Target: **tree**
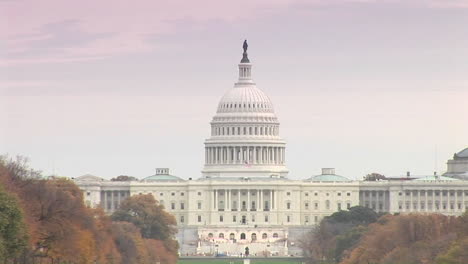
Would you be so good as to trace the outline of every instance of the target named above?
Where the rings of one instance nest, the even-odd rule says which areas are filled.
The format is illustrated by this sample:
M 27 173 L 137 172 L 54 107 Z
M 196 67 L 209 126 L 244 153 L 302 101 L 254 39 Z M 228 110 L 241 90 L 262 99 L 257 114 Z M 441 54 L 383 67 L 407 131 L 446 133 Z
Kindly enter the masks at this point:
M 159 205 L 151 194 L 141 195 L 132 196 L 123 201 L 119 209 L 111 216 L 114 221 L 122 221 L 131 222 L 141 230 L 142 237 L 150 239 L 165 240 L 172 239 L 177 231 L 175 227 L 176 223 L 174 216 L 166 212 L 163 206 Z
M 364 178 L 364 181 L 373 181 L 386 180 L 386 177 L 384 175 L 377 173 L 369 173 L 371 174 L 367 174 Z
M 24 223 L 23 214 L 15 197 L 3 190 L 3 188 L 0 184 L 0 261 L 6 262 L 9 259 L 13 259 L 19 256 L 26 248 L 28 240 L 27 231 Z
M 111 181 L 138 181 L 138 179 L 136 177 L 124 175 L 120 175 L 120 176 L 115 177 L 117 178 L 112 178 Z
M 324 218 L 317 227 L 302 240 L 301 243 L 304 253 L 309 259 L 309 261 L 321 261 L 325 260 L 332 261 L 338 261 L 342 259 L 347 252 L 353 248 L 367 229 L 367 226 L 372 223 L 378 220 L 378 214 L 369 208 L 360 206 L 354 206 L 347 211 L 343 210 L 343 211 L 336 212 L 331 215 Z
M 173 215 L 170 214 L 165 211 L 163 206 L 158 204 L 157 202 L 151 194 L 139 195 L 132 196 L 123 201 L 120 207 L 112 216 L 112 221 L 125 221 L 133 224 L 140 229 L 141 235 L 143 238 L 148 239 L 161 240 L 167 251 L 171 253 L 173 256 L 177 256 L 178 244 L 174 238 L 177 231 L 176 226 L 176 221 Z

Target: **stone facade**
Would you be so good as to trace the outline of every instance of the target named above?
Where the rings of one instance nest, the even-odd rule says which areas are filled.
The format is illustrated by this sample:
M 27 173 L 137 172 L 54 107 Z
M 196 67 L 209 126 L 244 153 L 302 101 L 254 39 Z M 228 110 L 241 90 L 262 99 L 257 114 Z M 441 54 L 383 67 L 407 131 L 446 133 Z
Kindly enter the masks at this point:
M 297 255 L 302 254 L 297 244 L 302 235 L 319 223 L 321 219 L 335 212 L 359 205 L 369 207 L 378 212 L 403 213 L 416 212 L 435 212 L 450 215 L 461 215 L 468 207 L 468 182 L 441 176 L 430 176 L 414 180 L 357 181 L 336 174 L 333 168 L 324 168 L 321 174 L 302 181 L 289 179 L 286 164 L 286 144 L 279 134 L 280 125 L 273 109 L 273 105 L 267 95 L 255 86 L 251 78 L 252 65 L 248 59 L 239 64 L 239 80 L 222 98 L 211 124 L 211 135 L 205 142 L 205 164 L 201 176 L 187 180 L 171 175 L 168 168 L 157 168 L 155 175 L 136 181 L 121 182 L 105 180 L 91 175 L 82 176 L 74 179 L 84 194 L 85 203 L 92 207 L 101 207 L 108 213 L 112 213 L 126 197 L 139 194 L 152 194 L 177 220 L 179 231 L 177 238 L 181 246 L 181 254 L 205 254 L 224 253 L 237 256 L 248 246 L 251 254 L 264 255 Z M 468 167 L 457 164 L 465 162 L 464 154 L 449 162 L 449 172 L 463 170 L 468 171 Z M 246 51 L 242 57 L 248 58 Z

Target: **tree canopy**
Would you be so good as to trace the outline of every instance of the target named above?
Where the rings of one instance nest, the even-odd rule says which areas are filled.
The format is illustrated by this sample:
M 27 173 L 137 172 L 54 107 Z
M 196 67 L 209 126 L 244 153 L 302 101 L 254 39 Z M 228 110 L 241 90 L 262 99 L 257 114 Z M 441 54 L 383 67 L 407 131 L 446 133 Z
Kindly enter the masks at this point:
M 30 169 L 24 159 L 11 160 L 0 156 L 0 263 L 16 263 L 20 264 L 39 263 L 45 264 L 54 263 L 83 264 L 143 264 L 159 262 L 163 264 L 175 264 L 177 260 L 177 244 L 173 241 L 174 228 L 165 226 L 164 223 L 174 224 L 175 220 L 159 206 L 145 208 L 145 202 L 142 206 L 146 212 L 153 215 L 150 222 L 142 221 L 143 225 L 136 226 L 132 223 L 135 219 L 129 218 L 127 222 L 115 222 L 100 209 L 92 209 L 85 206 L 83 200 L 83 193 L 72 181 L 62 178 L 43 178 L 39 172 Z M 149 223 L 150 229 L 143 228 L 149 235 L 144 237 L 141 228 Z M 144 201 L 150 201 L 153 205 L 157 203 L 147 196 Z M 123 245 L 134 245 L 134 249 Z

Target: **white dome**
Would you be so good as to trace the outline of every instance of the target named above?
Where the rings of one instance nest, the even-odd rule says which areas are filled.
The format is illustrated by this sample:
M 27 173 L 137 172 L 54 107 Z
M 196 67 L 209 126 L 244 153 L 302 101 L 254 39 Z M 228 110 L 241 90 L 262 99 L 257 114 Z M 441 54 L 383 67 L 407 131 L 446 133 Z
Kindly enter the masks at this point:
M 259 89 L 254 85 L 235 85 L 237 86 L 227 91 L 220 101 L 219 103 L 217 113 L 238 112 L 264 112 L 273 113 L 274 111 L 272 102 L 269 98 L 263 91 Z

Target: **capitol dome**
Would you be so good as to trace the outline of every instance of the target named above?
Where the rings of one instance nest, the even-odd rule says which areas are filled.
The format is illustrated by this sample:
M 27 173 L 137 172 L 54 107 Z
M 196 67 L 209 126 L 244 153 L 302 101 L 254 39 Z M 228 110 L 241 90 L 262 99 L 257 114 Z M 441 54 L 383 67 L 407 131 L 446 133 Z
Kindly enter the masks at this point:
M 219 102 L 218 107 L 217 113 L 247 112 L 261 112 L 272 113 L 274 112 L 273 105 L 271 101 L 267 95 L 261 90 L 254 85 L 237 85 L 232 89 L 228 90 Z
M 232 88 L 225 93 L 219 102 L 216 113 L 211 122 L 211 137 L 205 140 L 205 165 L 202 172 L 205 178 L 218 177 L 251 177 L 286 177 L 288 172 L 285 163 L 285 142 L 279 135 L 279 122 L 274 112 L 273 104 L 265 92 L 256 87 L 251 75 L 252 65 L 247 55 L 247 43 L 244 42 L 244 51 L 242 60 L 238 66 L 239 78 Z

